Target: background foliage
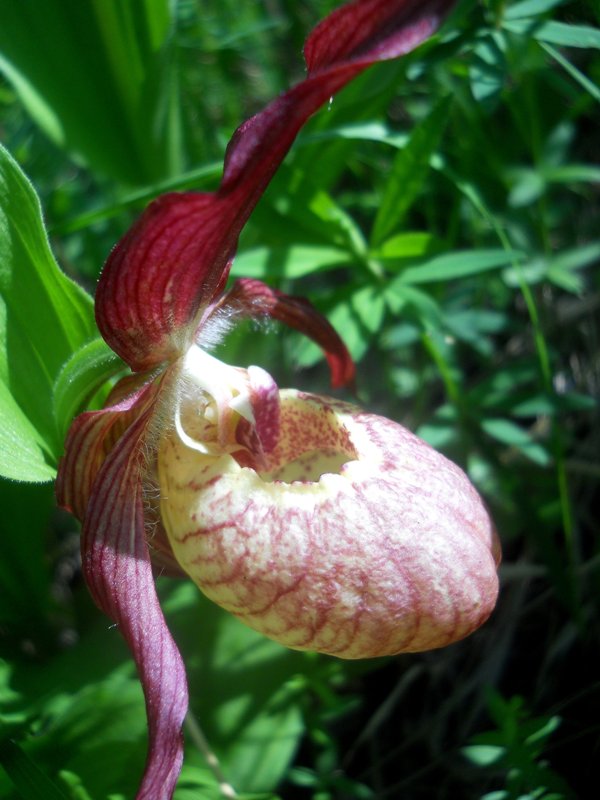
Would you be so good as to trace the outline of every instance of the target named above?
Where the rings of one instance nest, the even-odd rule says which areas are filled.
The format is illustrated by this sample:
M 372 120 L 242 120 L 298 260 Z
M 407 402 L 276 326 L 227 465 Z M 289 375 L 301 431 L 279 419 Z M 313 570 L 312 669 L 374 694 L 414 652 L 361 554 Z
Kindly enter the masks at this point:
M 436 39 L 400 62 L 377 65 L 340 94 L 306 128 L 245 230 L 233 274 L 260 277 L 288 292 L 310 296 L 341 332 L 358 363 L 360 404 L 403 422 L 464 466 L 489 502 L 505 547 L 500 604 L 488 626 L 464 642 L 434 653 L 355 663 L 290 652 L 254 634 L 204 600 L 192 586 L 160 579 L 163 604 L 189 670 L 193 713 L 177 800 L 223 796 L 203 756 L 198 721 L 239 797 L 345 798 L 591 798 L 599 728 L 597 671 L 600 563 L 597 515 L 600 373 L 598 240 L 600 11 L 594 0 L 464 0 Z M 53 508 L 52 479 L 68 422 L 84 404 L 98 405 L 115 359 L 96 336 L 89 293 L 110 248 L 148 199 L 167 188 L 211 188 L 217 184 L 226 142 L 237 124 L 302 75 L 301 46 L 307 31 L 337 3 L 328 1 L 73 0 L 0 2 L 0 134 L 7 151 L 0 158 L 0 439 L 2 555 L 0 562 L 0 797 L 9 800 L 130 798 L 145 759 L 145 722 L 142 697 L 125 646 L 94 607 L 80 578 L 76 523 Z M 326 392 L 327 374 L 316 348 L 286 330 L 273 337 L 249 325 L 230 335 L 220 355 L 232 364 L 261 363 L 283 384 Z M 40 198 L 59 272 L 41 223 L 36 191 Z

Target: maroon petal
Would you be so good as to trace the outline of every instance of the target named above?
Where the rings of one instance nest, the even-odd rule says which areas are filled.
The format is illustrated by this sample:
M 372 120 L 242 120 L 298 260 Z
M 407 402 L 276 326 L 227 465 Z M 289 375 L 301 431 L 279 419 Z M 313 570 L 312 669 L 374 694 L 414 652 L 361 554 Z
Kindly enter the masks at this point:
M 83 520 L 93 485 L 96 477 L 109 452 L 125 431 L 140 414 L 154 401 L 158 388 L 157 384 L 147 383 L 131 391 L 131 376 L 127 376 L 114 389 L 108 406 L 101 410 L 82 413 L 72 423 L 65 444 L 65 453 L 60 462 L 56 484 L 56 494 L 58 504 L 75 515 L 79 520 Z
M 151 203 L 134 225 L 113 249 L 105 265 L 96 292 L 96 320 L 103 337 L 115 352 L 121 355 L 134 371 L 144 371 L 177 358 L 191 343 L 195 326 L 185 329 L 200 305 L 208 304 L 224 287 L 241 225 L 235 227 L 231 220 L 236 208 L 217 194 L 172 193 L 161 196 Z
M 324 351 L 330 368 L 332 385 L 336 388 L 353 384 L 355 373 L 355 367 L 351 357 L 341 338 L 326 318 L 317 311 L 306 298 L 292 297 L 270 287 L 260 281 L 252 279 L 238 279 L 220 302 L 219 307 L 227 306 L 243 316 L 250 318 L 268 317 L 282 322 L 306 335 L 318 344 Z
M 219 192 L 238 190 L 243 197 L 240 203 L 249 203 L 254 206 L 306 120 L 353 78 L 375 62 L 389 60 L 407 54 L 432 35 L 442 22 L 444 16 L 454 4 L 455 0 L 356 0 L 335 10 L 315 28 L 306 41 L 304 51 L 308 72 L 307 78 L 271 103 L 262 111 L 242 124 L 236 131 L 227 148 L 224 176 Z
M 224 284 L 240 231 L 303 124 L 332 95 L 372 63 L 400 56 L 415 48 L 436 30 L 444 13 L 453 5 L 453 0 L 357 0 L 338 9 L 317 26 L 305 45 L 308 77 L 238 128 L 228 147 L 222 184 L 215 195 L 187 193 L 166 195 L 153 203 L 110 254 L 100 280 L 96 300 L 97 323 L 107 343 L 137 372 L 176 358 L 190 344 L 202 312 Z
M 143 464 L 143 440 L 152 411 L 148 410 L 126 431 L 105 460 L 95 480 L 84 523 L 82 544 L 84 574 L 93 597 L 100 608 L 117 623 L 133 654 L 144 690 L 149 729 L 149 749 L 143 778 L 137 796 L 137 800 L 167 800 L 172 797 L 183 759 L 181 728 L 188 704 L 187 681 L 181 657 L 168 629 L 157 598 L 147 545 L 144 515 L 142 478 Z

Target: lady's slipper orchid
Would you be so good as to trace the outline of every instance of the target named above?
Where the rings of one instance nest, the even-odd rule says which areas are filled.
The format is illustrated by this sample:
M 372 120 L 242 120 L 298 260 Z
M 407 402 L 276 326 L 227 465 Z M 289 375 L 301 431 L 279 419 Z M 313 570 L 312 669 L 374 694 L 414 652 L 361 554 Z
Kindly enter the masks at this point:
M 308 77 L 238 129 L 227 150 L 223 180 L 216 194 L 170 194 L 157 199 L 111 252 L 97 289 L 96 318 L 104 339 L 130 365 L 133 374 L 117 383 L 104 409 L 79 415 L 70 429 L 57 483 L 58 501 L 82 520 L 83 572 L 96 603 L 118 624 L 133 653 L 144 689 L 149 723 L 149 754 L 138 798 L 171 798 L 182 761 L 181 725 L 187 708 L 186 678 L 180 655 L 166 626 L 155 591 L 152 568 L 191 577 L 207 595 L 257 629 L 291 647 L 357 658 L 440 647 L 467 635 L 485 620 L 496 602 L 498 549 L 492 524 L 477 493 L 459 469 L 399 425 L 331 399 L 278 389 L 272 378 L 258 367 L 239 369 L 220 363 L 206 351 L 237 317 L 271 317 L 306 333 L 325 350 L 335 387 L 352 383 L 355 367 L 334 329 L 305 300 L 289 297 L 254 280 L 240 280 L 223 294 L 239 233 L 305 120 L 337 91 L 370 64 L 409 52 L 434 32 L 453 0 L 357 0 L 339 8 L 316 28 L 305 44 Z

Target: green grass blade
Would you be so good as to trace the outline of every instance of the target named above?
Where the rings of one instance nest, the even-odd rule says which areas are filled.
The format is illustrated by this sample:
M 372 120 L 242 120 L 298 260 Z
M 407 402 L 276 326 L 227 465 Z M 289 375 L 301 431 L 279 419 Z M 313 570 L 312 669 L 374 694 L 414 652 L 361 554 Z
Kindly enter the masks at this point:
M 422 122 L 414 129 L 406 146 L 397 155 L 385 189 L 382 201 L 374 223 L 371 240 L 374 245 L 380 245 L 397 228 L 421 190 L 430 167 L 430 159 L 438 146 L 448 119 L 448 115 L 451 99 L 445 97 Z
M 170 95 L 177 87 L 169 78 L 171 60 L 167 57 L 172 33 L 172 4 L 167 0 L 133 0 L 123 3 L 118 0 L 97 0 L 83 4 L 76 0 L 47 0 L 42 3 L 3 3 L 0 31 L 0 66 L 33 119 L 57 145 L 82 158 L 91 166 L 126 183 L 137 184 L 165 177 L 180 166 L 172 161 L 171 137 L 176 135 L 169 117 Z
M 600 87 L 592 81 L 585 75 L 581 71 L 550 44 L 546 42 L 539 42 L 542 47 L 555 61 L 561 65 L 576 82 L 596 100 L 600 103 Z
M 0 744 L 0 763 L 10 777 L 23 800 L 68 800 L 68 796 L 60 790 L 22 749 L 19 745 L 9 739 Z
M 511 32 L 532 37 L 541 42 L 567 47 L 600 49 L 600 30 L 586 25 L 571 25 L 560 22 L 550 21 L 539 23 L 529 20 L 504 20 L 503 27 Z

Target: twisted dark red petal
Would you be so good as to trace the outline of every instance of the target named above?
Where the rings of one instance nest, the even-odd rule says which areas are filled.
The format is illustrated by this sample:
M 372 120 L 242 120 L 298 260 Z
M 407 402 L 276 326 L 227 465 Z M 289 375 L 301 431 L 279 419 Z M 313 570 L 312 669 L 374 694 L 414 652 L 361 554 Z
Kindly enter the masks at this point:
M 200 314 L 223 287 L 241 229 L 305 121 L 338 90 L 374 62 L 398 57 L 412 50 L 433 33 L 455 0 L 356 0 L 336 10 L 316 28 L 305 44 L 308 77 L 238 128 L 228 147 L 222 184 L 215 195 L 186 193 L 166 195 L 153 203 L 109 256 L 99 283 L 96 301 L 96 319 L 105 341 L 137 372 L 176 358 L 191 343 Z
M 142 479 L 143 442 L 153 410 L 147 410 L 131 425 L 111 451 L 96 476 L 84 521 L 82 546 L 84 575 L 96 603 L 119 627 L 133 654 L 145 695 L 149 732 L 149 746 L 144 774 L 136 800 L 170 800 L 184 759 L 181 729 L 188 705 L 187 681 L 181 657 L 164 619 L 157 596 L 146 540 Z
M 103 409 L 80 414 L 72 423 L 65 444 L 65 452 L 59 465 L 55 489 L 58 504 L 75 515 L 79 520 L 83 521 L 95 479 L 108 454 L 129 426 L 153 403 L 158 387 L 154 384 L 148 383 L 132 388 L 130 375 L 114 387 L 113 394 L 119 395 Z M 122 394 L 124 386 L 129 386 L 130 390 Z
M 355 365 L 343 341 L 328 320 L 305 298 L 289 296 L 255 279 L 238 279 L 224 296 L 218 307 L 228 307 L 240 316 L 256 319 L 262 317 L 267 317 L 281 322 L 309 337 L 323 349 L 331 372 L 331 383 L 334 388 L 353 385 L 355 376 Z

